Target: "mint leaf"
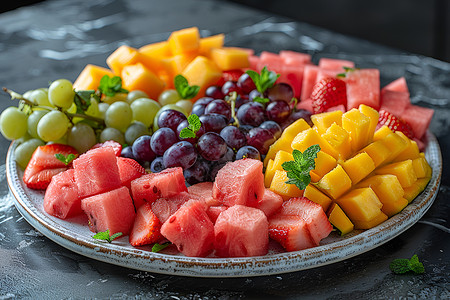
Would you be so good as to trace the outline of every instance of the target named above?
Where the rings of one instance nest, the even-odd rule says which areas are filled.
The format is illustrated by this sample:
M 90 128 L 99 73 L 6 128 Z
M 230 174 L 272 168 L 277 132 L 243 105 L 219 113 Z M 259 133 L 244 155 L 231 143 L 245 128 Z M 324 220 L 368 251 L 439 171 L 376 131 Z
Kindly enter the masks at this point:
M 414 255 L 410 260 L 406 259 L 396 259 L 391 262 L 389 266 L 392 272 L 396 274 L 402 274 L 406 273 L 410 271 L 414 272 L 416 274 L 421 274 L 425 272 L 424 266 L 423 265 L 419 260 L 417 255 Z
M 304 190 L 309 183 L 311 182 L 310 171 L 315 168 L 315 159 L 317 158 L 317 154 L 320 150 L 320 145 L 312 145 L 302 153 L 299 150 L 295 149 L 292 153 L 294 160 L 285 162 L 281 165 L 286 172 L 287 176 L 289 179 L 284 183 L 289 184 L 295 184 L 300 190 Z
M 103 240 L 108 242 L 109 243 L 110 243 L 115 239 L 122 235 L 122 232 L 120 232 L 116 233 L 111 236 L 110 233 L 109 229 L 103 232 L 99 232 L 93 236 L 94 239 Z
M 190 86 L 186 78 L 180 74 L 179 74 L 175 76 L 174 81 L 174 85 L 176 90 L 181 98 L 186 100 L 191 99 L 195 97 L 199 91 L 200 87 L 196 85 L 192 86 Z
M 195 138 L 196 136 L 196 135 L 191 129 L 187 128 L 183 128 L 180 133 L 180 137 L 183 138 Z
M 273 86 L 280 75 L 268 70 L 265 66 L 261 71 L 260 75 L 256 72 L 252 70 L 247 70 L 246 72 L 253 81 L 256 87 L 256 88 L 261 95 L 264 95 L 264 93 L 267 89 L 272 87 Z M 254 97 L 253 101 L 265 104 L 266 103 L 270 101 L 269 99 L 260 97 Z
M 94 90 L 86 90 L 84 91 L 76 91 L 75 94 L 74 98 L 74 102 L 76 106 L 76 113 L 80 114 L 84 114 L 91 104 L 91 97 L 97 97 Z
M 108 75 L 105 75 L 101 78 L 100 83 L 98 89 L 104 95 L 112 97 L 113 96 L 117 93 L 128 93 L 128 91 L 127 90 L 122 88 L 122 79 L 118 76 L 109 77 Z
M 417 274 L 421 274 L 425 272 L 424 266 L 423 265 L 419 260 L 417 255 L 414 255 L 410 260 L 410 266 L 412 271 Z
M 254 103 L 255 102 L 262 103 L 260 104 L 265 104 L 271 101 L 269 100 L 271 99 L 266 98 L 258 97 L 259 96 L 253 98 Z
M 156 243 L 154 244 L 151 251 L 154 252 L 158 252 L 164 249 L 171 244 L 170 242 L 166 242 L 162 244 Z
M 76 157 L 76 155 L 72 154 L 67 154 L 69 155 L 65 156 L 62 154 L 59 153 L 55 154 L 55 157 L 66 165 L 70 164 Z
M 181 138 L 194 138 L 196 137 L 196 133 L 200 130 L 202 124 L 199 118 L 196 114 L 190 114 L 187 119 L 188 123 L 188 127 L 185 128 L 181 130 L 180 135 Z

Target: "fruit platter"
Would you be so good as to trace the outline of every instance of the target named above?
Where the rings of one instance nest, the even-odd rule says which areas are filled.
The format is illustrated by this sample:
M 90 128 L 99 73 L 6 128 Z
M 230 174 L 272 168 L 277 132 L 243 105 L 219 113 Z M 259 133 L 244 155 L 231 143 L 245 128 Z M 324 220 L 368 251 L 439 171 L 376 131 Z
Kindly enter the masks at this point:
M 106 62 L 108 68 L 88 64 L 75 80 L 56 79 L 48 87 L 20 93 L 4 88 L 18 104 L 3 111 L 0 117 L 0 130 L 3 136 L 13 141 L 7 155 L 7 178 L 18 210 L 32 226 L 53 241 L 79 254 L 110 263 L 144 271 L 187 276 L 215 277 L 258 276 L 298 271 L 337 262 L 371 250 L 394 238 L 415 224 L 425 213 L 436 198 L 442 171 L 442 158 L 437 140 L 429 130 L 434 111 L 411 103 L 407 82 L 401 77 L 385 86 L 380 87 L 380 70 L 360 68 L 351 60 L 322 58 L 314 65 L 311 55 L 287 50 L 274 53 L 264 51 L 257 55 L 252 49 L 224 46 L 224 34 L 202 37 L 196 27 L 173 31 L 167 40 L 146 45 L 138 49 L 123 44 L 108 56 Z

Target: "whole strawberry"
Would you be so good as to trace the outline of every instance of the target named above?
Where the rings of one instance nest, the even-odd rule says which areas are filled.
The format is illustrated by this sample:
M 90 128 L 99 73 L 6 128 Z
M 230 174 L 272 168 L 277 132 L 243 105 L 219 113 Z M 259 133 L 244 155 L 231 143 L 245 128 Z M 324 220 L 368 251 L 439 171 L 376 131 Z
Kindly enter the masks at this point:
M 347 101 L 346 88 L 346 84 L 343 80 L 336 78 L 324 78 L 314 85 L 311 96 L 312 102 L 313 113 L 321 113 L 326 111 L 330 108 L 340 105 L 344 105 L 346 108 Z
M 410 125 L 393 114 L 388 111 L 381 109 L 379 112 L 379 118 L 378 122 L 377 127 L 378 128 L 385 125 L 390 129 L 393 131 L 400 131 L 404 133 L 408 138 L 412 139 L 414 138 L 414 134 L 412 129 Z

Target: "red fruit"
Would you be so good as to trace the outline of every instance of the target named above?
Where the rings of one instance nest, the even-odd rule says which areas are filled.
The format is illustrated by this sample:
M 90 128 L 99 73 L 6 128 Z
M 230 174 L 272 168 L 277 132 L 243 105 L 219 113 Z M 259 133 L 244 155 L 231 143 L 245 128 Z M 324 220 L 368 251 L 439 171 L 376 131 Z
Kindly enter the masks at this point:
M 57 174 L 68 169 L 69 167 L 55 157 L 55 154 L 61 154 L 65 156 L 71 154 L 78 155 L 78 152 L 71 146 L 59 144 L 49 144 L 37 148 L 33 154 L 24 172 L 23 180 L 27 187 L 34 189 L 46 189 L 50 182 L 52 177 Z
M 383 126 L 385 125 L 390 129 L 393 131 L 400 131 L 404 133 L 408 138 L 413 139 L 414 137 L 414 133 L 410 125 L 393 114 L 385 110 L 381 109 L 379 112 L 379 118 L 377 126 L 378 128 Z
M 129 187 L 127 188 L 131 188 L 131 181 L 135 179 L 140 177 L 142 175 L 146 174 L 145 170 L 136 160 L 128 158 L 122 157 L 117 157 L 117 162 L 120 178 L 122 185 Z
M 269 219 L 269 234 L 270 238 L 278 242 L 288 251 L 296 251 L 309 248 L 316 246 L 316 245 L 308 229 L 308 227 L 304 219 L 299 216 L 289 215 L 285 215 L 277 214 Z
M 162 225 L 160 221 L 151 209 L 151 204 L 146 203 L 140 207 L 137 212 L 133 227 L 129 236 L 129 241 L 132 246 L 140 246 L 155 243 L 159 241 L 162 238 L 160 230 Z
M 217 85 L 222 86 L 225 82 L 230 81 L 237 82 L 240 76 L 244 73 L 242 70 L 238 69 L 234 70 L 223 71 L 222 76 L 217 84 Z
M 74 178 L 74 169 L 69 169 L 54 176 L 45 192 L 43 205 L 46 212 L 61 219 L 65 219 L 82 213 L 81 204 L 81 200 L 78 196 L 78 192 L 77 185 Z M 56 169 L 48 169 L 52 171 Z
M 346 84 L 343 80 L 336 78 L 324 78 L 314 85 L 311 95 L 313 111 L 313 113 L 321 113 L 332 107 L 342 104 L 346 106 L 347 102 L 346 88 Z
M 108 147 L 108 146 L 113 148 L 116 156 L 120 156 L 121 154 L 122 149 L 122 145 L 119 143 L 113 140 L 109 140 L 102 143 L 98 143 L 94 145 L 91 149 L 93 149 L 103 147 Z

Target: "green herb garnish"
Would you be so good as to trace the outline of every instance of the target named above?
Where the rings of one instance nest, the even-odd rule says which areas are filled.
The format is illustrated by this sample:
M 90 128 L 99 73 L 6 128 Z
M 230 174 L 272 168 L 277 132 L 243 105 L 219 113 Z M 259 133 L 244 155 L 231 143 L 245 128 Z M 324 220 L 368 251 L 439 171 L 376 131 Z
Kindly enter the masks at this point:
M 108 242 L 109 243 L 110 243 L 115 239 L 121 236 L 122 234 L 122 232 L 118 232 L 112 235 L 110 235 L 110 233 L 109 229 L 103 232 L 99 232 L 93 236 L 94 239 L 103 240 Z
M 171 244 L 170 242 L 166 242 L 162 244 L 156 243 L 154 244 L 151 251 L 154 252 L 158 252 L 164 249 Z
M 175 76 L 174 81 L 174 85 L 176 90 L 181 98 L 182 99 L 187 99 L 185 100 L 191 99 L 196 96 L 199 91 L 200 87 L 196 85 L 190 86 L 186 78 L 180 74 Z
M 389 268 L 390 266 L 391 271 L 396 274 L 402 274 L 406 273 L 410 271 L 414 272 L 416 274 L 421 274 L 425 272 L 424 266 L 423 265 L 419 260 L 417 255 L 414 255 L 410 260 L 408 259 L 396 259 L 391 262 Z
M 196 138 L 196 134 L 199 130 L 200 129 L 202 124 L 199 118 L 196 114 L 190 114 L 187 119 L 188 123 L 188 127 L 182 129 L 179 135 L 182 138 Z
M 316 144 L 309 147 L 302 153 L 298 150 L 293 150 L 292 154 L 295 161 L 288 161 L 283 163 L 282 166 L 285 171 L 287 171 L 287 176 L 289 179 L 285 182 L 288 184 L 295 184 L 300 190 L 304 190 L 311 180 L 310 173 L 315 167 L 315 160 L 317 157 L 317 153 L 321 150 L 320 146 Z
M 265 66 L 261 71 L 260 75 L 256 72 L 252 70 L 247 70 L 246 72 L 250 77 L 253 81 L 256 87 L 256 88 L 261 95 L 264 95 L 264 92 L 269 88 L 273 86 L 280 75 L 268 70 Z M 266 103 L 270 101 L 269 99 L 261 97 L 254 97 L 253 101 L 265 104 Z
M 76 157 L 77 156 L 71 153 L 66 156 L 62 155 L 64 154 L 57 153 L 56 155 L 55 153 L 55 157 L 66 165 L 70 164 Z
M 98 90 L 103 94 L 110 97 L 114 96 L 117 93 L 128 93 L 128 90 L 122 88 L 122 79 L 118 76 L 109 77 L 108 75 L 104 75 L 101 79 L 100 82 L 100 86 L 99 84 Z
M 97 94 L 96 95 L 94 90 L 85 90 L 81 91 L 75 91 L 74 104 L 75 102 L 76 108 L 76 113 L 79 114 L 84 114 L 91 104 L 91 98 L 95 98 L 98 102 L 100 98 Z
M 345 78 L 348 72 L 354 71 L 358 69 L 356 68 L 347 67 L 343 66 L 344 72 L 342 73 L 337 74 L 336 77 L 339 78 Z

